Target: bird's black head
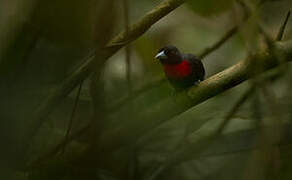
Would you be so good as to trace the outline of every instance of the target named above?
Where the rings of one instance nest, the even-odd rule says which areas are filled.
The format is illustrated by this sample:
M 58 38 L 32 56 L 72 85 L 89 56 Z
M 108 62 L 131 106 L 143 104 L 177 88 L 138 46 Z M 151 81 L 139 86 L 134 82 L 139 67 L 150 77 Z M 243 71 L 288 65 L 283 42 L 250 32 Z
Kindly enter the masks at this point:
M 162 64 L 177 64 L 181 62 L 182 60 L 182 56 L 178 49 L 175 46 L 169 45 L 166 46 L 160 49 L 158 53 L 155 57 L 157 59 L 159 59 Z

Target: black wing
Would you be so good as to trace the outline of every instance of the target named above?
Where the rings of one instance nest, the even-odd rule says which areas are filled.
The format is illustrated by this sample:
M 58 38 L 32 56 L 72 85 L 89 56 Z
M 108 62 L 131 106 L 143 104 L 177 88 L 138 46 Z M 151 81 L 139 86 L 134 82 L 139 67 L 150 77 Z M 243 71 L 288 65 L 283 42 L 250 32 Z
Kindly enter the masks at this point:
M 198 80 L 203 81 L 204 79 L 205 74 L 205 70 L 203 64 L 200 59 L 195 56 L 192 54 L 184 54 L 183 57 L 186 61 L 187 60 L 191 67 L 192 71 L 192 78 Z

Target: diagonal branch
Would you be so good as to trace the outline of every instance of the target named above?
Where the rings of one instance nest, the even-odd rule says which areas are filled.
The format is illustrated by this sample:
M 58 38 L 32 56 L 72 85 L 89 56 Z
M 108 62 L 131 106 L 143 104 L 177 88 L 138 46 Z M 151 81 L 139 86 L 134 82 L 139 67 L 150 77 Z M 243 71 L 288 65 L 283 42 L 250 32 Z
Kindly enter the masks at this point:
M 171 166 L 176 165 L 183 161 L 183 160 L 188 159 L 193 160 L 190 155 L 199 155 L 204 149 L 210 145 L 210 140 L 211 140 L 221 134 L 226 126 L 234 115 L 239 109 L 248 99 L 250 95 L 254 92 L 254 87 L 252 86 L 245 91 L 234 104 L 232 107 L 223 119 L 223 120 L 218 123 L 209 121 L 198 130 L 194 131 L 196 132 L 189 133 L 184 137 L 181 144 L 170 153 L 169 152 L 170 156 L 167 157 L 165 161 L 151 172 L 147 180 L 154 180 L 158 178 L 160 174 L 171 167 Z M 197 137 L 195 142 L 190 142 L 190 138 L 191 140 L 193 136 Z M 217 126 L 210 128 L 209 124 L 215 124 Z M 194 148 L 190 148 L 190 146 L 194 147 L 196 146 L 201 148 L 197 148 L 194 152 Z M 202 132 L 209 132 L 207 133 L 200 133 Z M 201 146 L 204 144 L 204 147 Z
M 288 22 L 291 12 L 291 10 L 289 10 L 287 14 L 283 24 L 282 24 L 276 38 L 277 42 L 278 41 L 282 40 L 284 32 L 286 28 L 286 26 Z
M 102 134 L 100 144 L 102 144 L 102 148 L 99 152 L 95 152 L 95 155 L 102 153 L 103 157 L 124 145 L 128 145 L 134 142 L 147 132 L 151 130 L 168 119 L 173 117 L 187 110 L 192 107 L 201 103 L 231 88 L 232 88 L 248 79 L 270 69 L 277 67 L 279 63 L 274 56 L 267 51 L 259 52 L 223 71 L 205 80 L 198 85 L 191 88 L 187 91 L 179 93 L 176 97 L 170 97 L 148 108 L 144 111 L 139 113 L 139 114 L 129 121 L 123 122 L 123 126 L 116 128 L 111 126 L 111 130 Z M 283 55 L 286 61 L 292 61 L 292 40 L 288 41 L 280 42 L 275 42 L 275 50 Z M 66 162 L 79 163 L 84 156 L 81 156 L 88 151 L 78 153 L 76 157 L 68 158 Z M 206 145 L 203 140 L 202 142 L 199 137 L 198 143 L 203 143 L 202 146 L 198 146 L 197 141 L 192 143 L 196 146 L 186 151 L 194 152 L 194 148 L 198 150 L 198 151 Z M 263 71 L 251 75 L 252 70 L 255 65 L 260 65 L 263 67 Z M 115 113 L 112 118 L 120 119 L 120 113 Z M 177 160 L 175 159 L 171 159 L 172 162 Z M 209 138 L 208 133 L 206 137 Z M 184 151 L 180 152 L 178 153 L 184 153 Z
M 114 106 L 115 107 L 109 108 L 112 109 L 116 109 L 114 108 L 118 107 L 125 102 L 134 98 L 142 92 L 144 91 L 144 88 L 140 89 L 135 91 L 135 95 L 130 97 L 131 98 L 125 97 L 127 98 L 123 99 Z M 146 89 L 149 88 L 153 87 L 151 86 L 156 86 L 160 84 L 165 80 L 163 79 L 158 79 L 160 80 L 155 80 L 153 84 L 152 82 L 149 86 L 148 85 Z M 88 131 L 89 126 L 87 126 L 85 127 L 80 129 L 80 132 L 86 132 L 87 129 Z M 53 152 L 57 152 L 62 146 L 58 145 L 54 148 Z M 70 141 L 63 141 L 65 142 L 61 142 L 60 144 L 66 144 Z M 77 137 L 79 137 L 74 135 L 76 134 L 79 134 L 79 131 L 75 133 L 71 136 Z M 252 88 L 251 88 L 245 93 L 250 94 L 250 92 Z M 243 99 L 247 98 L 248 97 L 244 97 L 247 95 L 243 95 Z M 72 140 L 75 138 L 69 138 Z M 232 113 L 230 112 L 230 114 L 234 114 Z M 127 137 L 130 135 L 126 135 Z M 52 154 L 54 153 L 50 153 L 48 154 Z M 152 117 L 155 118 L 155 116 Z M 280 40 L 282 39 L 277 39 Z M 225 118 L 228 119 L 230 118 Z M 283 29 L 282 27 L 281 29 Z M 286 23 L 286 20 L 285 21 Z M 279 37 L 279 34 L 278 35 Z
M 132 92 L 131 96 L 127 96 L 117 101 L 117 102 L 110 106 L 110 110 L 115 110 L 120 107 L 121 107 L 121 105 L 128 101 L 130 101 L 134 99 L 142 93 L 148 91 L 148 90 L 158 86 L 159 85 L 167 81 L 164 76 L 159 76 L 159 77 L 152 81 L 153 82 L 148 83 L 142 87 Z M 209 47 L 206 48 L 199 53 L 198 54 L 198 58 L 202 60 L 207 56 L 213 52 L 218 49 L 228 40 L 235 34 L 238 32 L 238 26 L 234 26 L 234 27 L 227 31 L 222 37 Z
M 101 67 L 106 59 L 110 57 L 121 48 L 139 37 L 147 31 L 151 26 L 162 18 L 185 2 L 185 0 L 165 0 L 152 10 L 145 15 L 137 22 L 129 27 L 129 33 L 122 32 L 112 39 L 104 49 L 98 49 L 94 52 L 98 53 L 99 59 L 95 59 L 95 53 L 90 55 L 85 63 L 78 68 L 71 76 L 64 80 L 62 84 L 56 89 L 52 95 L 48 96 L 34 113 L 32 119 L 31 126 L 26 135 L 24 142 L 28 142 L 36 133 L 40 127 L 46 119 L 46 118 L 61 101 L 77 86 L 86 78 L 87 78 L 96 67 Z
M 242 23 L 235 25 L 221 36 L 216 42 L 208 47 L 207 47 L 200 52 L 197 55 L 199 59 L 204 60 L 204 58 L 212 53 L 218 49 L 238 32 L 238 30 L 241 24 L 246 21 L 249 17 L 249 15 L 244 4 L 242 2 L 238 1 L 239 5 L 244 8 L 242 9 L 245 11 Z M 139 95 L 141 94 L 139 93 L 145 92 L 154 87 L 156 87 L 164 82 L 168 81 L 163 77 L 165 76 L 162 76 L 156 79 L 152 82 L 133 92 L 131 93 L 134 93 L 130 96 L 125 97 L 120 100 L 109 108 L 112 110 L 114 110 L 120 107 L 121 107 L 121 105 L 128 101 L 130 101 Z
M 174 97 L 170 97 L 161 101 L 157 104 L 150 107 L 145 110 L 138 113 L 133 119 L 123 123 L 123 128 L 119 127 L 112 127 L 110 131 L 105 132 L 101 140 L 101 144 L 103 144 L 103 151 L 107 152 L 112 151 L 124 145 L 127 145 L 135 141 L 155 127 L 169 119 L 185 111 L 190 108 L 203 102 L 237 85 L 254 76 L 272 68 L 279 64 L 275 57 L 268 51 L 263 51 L 251 56 L 244 60 L 243 60 L 229 68 L 203 81 L 197 86 L 192 87 L 187 91 L 179 93 Z M 275 43 L 275 48 L 277 52 L 282 54 L 287 61 L 292 60 L 292 40 L 284 42 L 279 42 Z M 259 65 L 262 67 L 263 71 L 254 73 L 252 68 Z M 115 119 L 120 117 L 119 113 L 111 115 L 111 118 Z
M 236 33 L 238 32 L 238 26 L 235 26 L 232 28 L 223 35 L 222 38 L 221 38 L 215 43 L 211 46 L 203 50 L 198 56 L 201 60 L 202 59 L 214 51 L 219 48 L 229 39 Z
M 65 136 L 64 141 L 68 141 L 67 140 L 70 134 L 70 132 L 72 128 L 74 117 L 76 113 L 77 107 L 79 100 L 83 84 L 83 81 L 79 86 L 75 99 L 75 100 L 72 111 L 70 117 L 69 122 Z M 64 146 L 62 150 L 63 155 L 64 154 L 66 146 Z

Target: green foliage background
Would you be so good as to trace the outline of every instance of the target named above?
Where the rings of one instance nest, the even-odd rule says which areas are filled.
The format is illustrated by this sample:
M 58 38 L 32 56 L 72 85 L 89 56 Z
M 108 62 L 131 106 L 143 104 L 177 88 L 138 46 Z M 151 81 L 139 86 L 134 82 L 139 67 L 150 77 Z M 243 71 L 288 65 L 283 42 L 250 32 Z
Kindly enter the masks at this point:
M 164 76 L 160 63 L 153 58 L 159 48 L 167 44 L 174 44 L 183 52 L 198 54 L 221 38 L 223 34 L 234 26 L 239 24 L 239 32 L 215 51 L 203 59 L 207 74 L 207 78 L 225 69 L 265 46 L 255 28 L 259 23 L 271 37 L 275 37 L 292 3 L 288 0 L 266 1 L 256 9 L 256 2 L 251 0 L 243 1 L 252 9 L 253 16 L 246 22 L 241 22 L 242 11 L 235 1 L 191 0 L 168 15 L 152 26 L 150 30 L 131 44 L 130 69 L 131 91 L 128 82 L 124 48 L 108 59 L 102 68 L 102 75 L 98 82 L 99 91 L 92 90 L 92 79 L 88 78 L 83 83 L 70 134 L 75 134 L 80 129 L 90 124 L 90 128 L 79 134 L 58 152 L 48 153 L 60 142 L 64 140 L 77 93 L 78 87 L 59 104 L 47 118 L 35 137 L 30 140 L 28 150 L 21 146 L 24 140 L 23 133 L 30 128 L 29 123 L 34 112 L 49 95 L 84 62 L 84 57 L 99 44 L 99 37 L 113 36 L 124 29 L 124 22 L 122 1 L 113 1 L 113 5 L 99 18 L 98 13 L 104 5 L 102 0 L 66 0 L 34 1 L 6 0 L 0 3 L 0 80 L 0 140 L 1 145 L 0 156 L 0 179 L 58 179 L 62 180 L 77 179 L 150 179 L 154 177 L 159 179 L 253 179 L 291 179 L 291 123 L 291 64 L 287 65 L 286 73 L 279 78 L 272 79 L 268 89 L 274 94 L 278 106 L 271 111 L 270 102 L 260 89 L 248 100 L 234 116 L 222 134 L 215 139 L 203 151 L 182 151 L 185 141 L 193 142 L 199 137 L 203 137 L 221 122 L 237 99 L 254 81 L 246 82 L 198 105 L 181 114 L 166 121 L 146 132 L 140 137 L 135 137 L 140 131 L 144 133 L 144 125 L 148 123 L 146 117 L 172 96 L 170 103 L 176 103 L 181 101 L 167 81 L 163 81 Z M 260 133 L 259 124 L 271 122 L 273 118 L 279 119 L 284 123 L 283 138 L 277 146 L 279 151 L 273 163 L 265 163 L 269 158 L 261 159 L 258 137 Z M 129 0 L 128 5 L 131 24 L 162 1 L 156 0 Z M 283 41 L 292 38 L 291 18 L 286 28 Z M 102 29 L 110 21 L 113 25 L 109 31 Z M 263 137 L 268 141 L 274 138 L 273 130 L 269 130 L 271 137 Z M 93 99 L 94 93 L 98 94 L 98 103 Z M 141 121 L 141 126 L 136 128 L 133 124 Z M 205 147 L 203 141 L 195 147 Z M 166 114 L 160 113 L 157 118 L 163 118 Z M 113 151 L 107 151 L 106 147 L 110 147 Z M 282 116 L 274 115 L 278 111 Z M 99 145 L 99 150 L 92 148 Z M 272 69 L 268 74 L 277 71 Z M 262 119 L 256 118 L 259 113 Z M 128 136 L 121 133 L 126 131 Z M 156 177 L 154 172 L 160 173 Z

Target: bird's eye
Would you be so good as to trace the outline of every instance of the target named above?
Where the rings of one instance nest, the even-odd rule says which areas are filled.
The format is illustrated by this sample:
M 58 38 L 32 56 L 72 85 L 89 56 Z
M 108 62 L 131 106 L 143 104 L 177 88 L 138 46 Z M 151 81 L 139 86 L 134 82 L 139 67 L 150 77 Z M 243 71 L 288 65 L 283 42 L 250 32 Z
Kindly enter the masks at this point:
M 175 50 L 170 50 L 170 52 L 168 53 L 172 54 L 176 54 Z
M 165 49 L 162 50 L 166 55 L 169 54 L 169 50 Z

